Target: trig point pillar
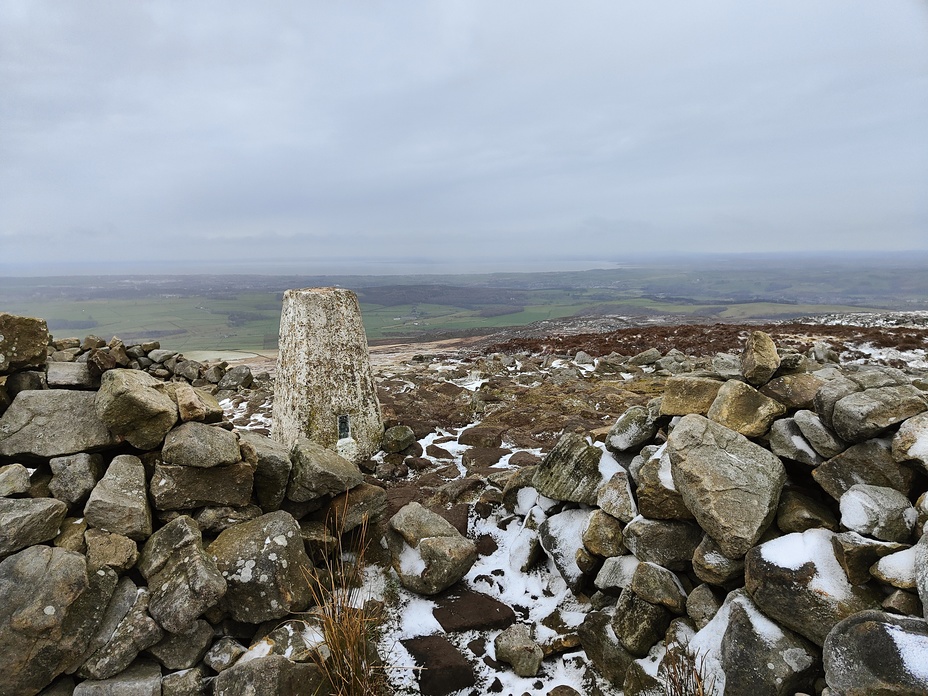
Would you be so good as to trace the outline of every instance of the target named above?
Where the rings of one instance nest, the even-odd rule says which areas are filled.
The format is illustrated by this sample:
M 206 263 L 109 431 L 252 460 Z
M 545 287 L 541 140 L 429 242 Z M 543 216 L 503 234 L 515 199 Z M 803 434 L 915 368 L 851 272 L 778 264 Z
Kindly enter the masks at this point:
M 289 448 L 300 437 L 305 437 L 355 462 L 369 457 L 379 450 L 384 430 L 358 300 L 353 292 L 339 288 L 309 288 L 287 290 L 283 297 L 273 414 L 272 437 Z

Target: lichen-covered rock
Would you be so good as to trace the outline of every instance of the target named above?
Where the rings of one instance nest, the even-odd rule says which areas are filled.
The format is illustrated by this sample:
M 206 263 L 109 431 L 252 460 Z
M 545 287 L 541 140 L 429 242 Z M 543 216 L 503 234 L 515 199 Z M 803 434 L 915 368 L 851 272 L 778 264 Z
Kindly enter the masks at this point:
M 139 449 L 153 449 L 159 445 L 178 419 L 178 411 L 175 402 L 164 392 L 165 388 L 161 382 L 144 372 L 127 369 L 114 369 L 103 373 L 100 389 L 96 394 L 94 405 L 97 416 L 113 433 Z
M 90 494 L 84 512 L 89 525 L 110 532 L 123 535 L 136 540 L 146 540 L 152 531 L 152 519 L 146 491 L 145 471 L 141 460 L 131 455 L 120 455 L 113 459 L 103 477 Z
M 324 521 L 332 533 L 338 535 L 352 530 L 360 526 L 374 522 L 380 518 L 387 508 L 387 495 L 384 489 L 368 483 L 361 484 L 335 497 L 315 514 L 319 519 Z
M 241 661 L 220 673 L 213 685 L 213 696 L 238 696 L 245 694 L 252 696 L 280 696 L 285 694 L 295 696 L 311 696 L 327 693 L 326 683 L 315 664 L 293 662 L 281 655 L 269 655 L 246 661 Z
M 663 637 L 673 616 L 665 607 L 644 600 L 630 589 L 626 589 L 620 594 L 612 621 L 612 628 L 624 648 L 637 657 L 645 656 L 654 644 Z
M 627 552 L 623 543 L 622 522 L 600 509 L 592 511 L 587 517 L 587 521 L 582 533 L 583 546 L 591 553 L 606 558 L 622 555 Z
M 646 407 L 642 406 L 632 406 L 620 416 L 607 435 L 605 442 L 607 449 L 616 453 L 624 452 L 628 450 L 637 449 L 646 444 L 653 438 L 657 430 L 657 424 Z
M 562 437 L 537 468 L 533 478 L 533 485 L 541 494 L 553 499 L 587 504 L 592 505 L 596 503 L 597 493 L 605 481 L 604 472 L 600 470 L 600 462 L 603 456 L 603 451 L 587 442 L 585 438 L 575 433 L 567 433 Z M 609 471 L 609 477 L 615 472 Z
M 928 671 L 926 667 L 925 656 L 928 651 L 928 622 L 920 618 L 897 616 L 879 611 L 862 611 L 846 618 L 834 626 L 824 643 L 823 653 L 826 683 L 833 692 L 847 696 L 869 696 L 875 694 L 928 694 Z
M 791 534 L 769 541 L 750 550 L 746 557 L 746 589 L 754 601 L 768 617 L 821 646 L 827 634 L 837 622 L 858 611 L 879 607 L 882 596 L 877 590 L 865 585 L 852 585 L 836 558 L 832 546 L 833 533 L 826 530 L 812 529 L 800 534 Z
M 597 494 L 597 504 L 603 511 L 624 523 L 629 522 L 639 514 L 635 498 L 632 492 L 629 480 L 629 473 L 622 468 L 612 476 L 599 490 Z
M 708 419 L 748 437 L 759 437 L 768 431 L 772 422 L 787 411 L 783 405 L 739 380 L 730 380 L 723 384 L 706 415 Z
M 356 486 L 363 482 L 363 475 L 355 464 L 335 452 L 305 438 L 300 438 L 293 446 L 290 453 L 292 468 L 290 480 L 287 491 L 287 498 L 296 502 L 304 502 L 339 494 Z
M 190 630 L 198 617 L 205 611 L 219 602 L 226 591 L 227 585 L 214 560 L 203 550 L 201 532 L 189 516 L 180 516 L 152 534 L 143 548 L 138 567 L 152 589 L 152 594 L 149 611 L 161 627 L 172 633 L 180 633 Z
M 892 542 L 881 541 L 861 536 L 858 532 L 849 531 L 832 535 L 831 540 L 835 558 L 845 573 L 851 584 L 860 585 L 871 580 L 870 568 L 882 558 L 906 549 L 908 545 Z
M 516 674 L 521 677 L 531 677 L 536 676 L 541 667 L 544 654 L 542 649 L 532 638 L 530 625 L 517 623 L 502 631 L 495 639 L 494 644 L 497 659 L 511 665 Z
M 206 621 L 201 619 L 196 621 L 185 633 L 167 633 L 162 640 L 148 649 L 148 653 L 166 668 L 170 670 L 185 670 L 193 668 L 203 657 L 211 644 L 215 633 L 214 628 Z
M 56 536 L 67 511 L 67 507 L 63 502 L 46 498 L 28 499 L 0 498 L 0 559 L 28 546 L 51 540 Z
M 638 511 L 648 519 L 674 519 L 689 520 L 694 518 L 674 484 L 671 472 L 671 460 L 666 447 L 662 445 L 656 452 L 646 459 L 638 471 L 637 481 L 638 485 L 636 492 L 637 496 Z
M 748 382 L 755 386 L 763 385 L 773 376 L 780 364 L 780 358 L 775 344 L 769 335 L 761 331 L 753 331 L 748 338 L 741 354 L 741 373 Z
M 16 463 L 3 466 L 0 466 L 0 497 L 7 497 L 16 495 L 20 495 L 27 492 L 31 486 L 29 471 L 21 464 Z
M 824 528 L 833 531 L 838 531 L 838 522 L 831 509 L 822 502 L 794 489 L 785 489 L 781 495 L 777 511 L 776 524 L 780 531 L 784 533 L 802 532 L 812 528 Z
M 387 540 L 392 556 L 392 564 L 404 587 L 420 594 L 433 595 L 451 586 L 465 575 L 477 559 L 477 551 L 474 543 L 461 535 L 459 531 L 443 518 L 414 502 L 402 507 L 388 522 Z
M 692 561 L 694 574 L 701 580 L 713 585 L 730 589 L 743 583 L 744 569 L 744 558 L 730 558 L 723 553 L 716 542 L 709 535 L 705 535 L 693 555 Z
M 89 574 L 82 554 L 46 546 L 32 546 L 4 559 L 0 564 L 0 669 L 4 693 L 10 696 L 25 696 L 37 693 L 78 659 L 95 631 L 116 585 L 116 575 L 112 571 Z
M 138 548 L 136 542 L 125 536 L 108 532 L 94 528 L 85 530 L 85 539 L 88 570 L 94 571 L 105 566 L 109 566 L 118 573 L 123 573 L 134 567 L 138 557 Z
M 7 374 L 12 371 L 41 366 L 46 363 L 46 352 L 49 336 L 46 322 L 42 319 L 18 316 L 6 313 L 0 313 L 0 374 Z
M 207 468 L 234 464 L 242 460 L 236 435 L 225 429 L 196 422 L 187 422 L 173 429 L 165 436 L 162 452 L 162 459 L 164 463 L 172 465 Z
M 133 664 L 123 672 L 111 678 L 100 680 L 87 680 L 77 685 L 72 696 L 162 696 L 162 678 L 160 666 L 150 660 L 140 661 Z
M 762 393 L 780 403 L 789 410 L 802 409 L 809 409 L 813 407 L 815 395 L 820 387 L 824 384 L 823 380 L 810 373 L 802 372 L 803 373 L 789 374 L 773 379 L 760 389 Z
M 913 385 L 902 385 L 874 388 L 847 395 L 835 403 L 832 419 L 834 429 L 838 436 L 851 442 L 861 442 L 877 435 L 889 427 L 928 410 L 928 404 L 923 393 Z
M 416 441 L 416 437 L 414 432 L 409 426 L 403 425 L 397 425 L 387 429 L 384 433 L 381 445 L 381 449 L 387 453 L 393 453 L 400 452 L 412 446 Z
M 780 460 L 769 451 L 747 440 L 744 436 L 698 415 L 690 415 L 682 418 L 669 436 L 668 445 L 674 484 L 700 525 L 730 558 L 742 557 L 759 539 L 774 518 L 780 493 L 787 476 Z
M 915 548 L 915 557 L 914 561 L 916 586 L 917 592 L 923 606 L 923 614 L 925 619 L 928 619 L 928 531 L 922 535 Z
M 82 452 L 95 452 L 114 447 L 119 441 L 94 412 L 95 393 L 91 392 L 47 389 L 22 391 L 17 394 L 10 406 L 0 418 L 0 456 L 15 457 L 50 458 Z
M 672 572 L 655 564 L 646 562 L 638 564 L 629 587 L 637 595 L 650 603 L 662 605 L 675 614 L 680 615 L 684 614 L 686 609 L 686 593 L 678 577 Z
M 312 567 L 305 551 L 298 524 L 291 515 L 283 511 L 276 511 L 262 516 L 256 520 L 234 526 L 222 532 L 206 550 L 227 582 L 227 591 L 219 604 L 236 620 L 251 623 L 280 618 L 293 611 L 302 611 L 310 603 L 310 587 L 307 578 L 311 577 Z
M 620 688 L 624 682 L 626 673 L 635 656 L 625 649 L 612 627 L 610 615 L 604 612 L 592 611 L 587 614 L 582 623 L 578 628 L 578 635 L 582 646 L 587 657 L 599 672 L 612 684 Z

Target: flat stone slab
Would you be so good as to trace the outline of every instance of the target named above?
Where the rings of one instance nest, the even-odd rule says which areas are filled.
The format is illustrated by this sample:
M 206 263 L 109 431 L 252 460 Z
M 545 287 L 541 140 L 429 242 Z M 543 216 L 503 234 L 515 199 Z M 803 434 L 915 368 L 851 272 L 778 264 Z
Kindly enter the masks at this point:
M 482 630 L 505 629 L 516 621 L 514 611 L 507 605 L 485 594 L 461 588 L 453 590 L 435 598 L 437 605 L 433 611 L 433 615 L 445 632 L 458 632 L 472 630 Z

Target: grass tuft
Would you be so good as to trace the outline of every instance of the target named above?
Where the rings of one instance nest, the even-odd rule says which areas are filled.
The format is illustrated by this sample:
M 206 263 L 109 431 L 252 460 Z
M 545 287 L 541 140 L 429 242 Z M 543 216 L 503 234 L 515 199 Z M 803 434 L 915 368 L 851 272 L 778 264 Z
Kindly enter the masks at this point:
M 706 674 L 705 655 L 693 655 L 685 649 L 679 650 L 668 650 L 661 665 L 661 683 L 667 696 L 715 696 L 714 679 Z

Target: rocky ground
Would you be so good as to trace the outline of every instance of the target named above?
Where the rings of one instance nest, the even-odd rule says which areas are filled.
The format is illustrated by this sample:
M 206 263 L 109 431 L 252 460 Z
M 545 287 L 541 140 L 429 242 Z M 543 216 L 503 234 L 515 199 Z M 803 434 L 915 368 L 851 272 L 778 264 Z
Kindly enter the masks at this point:
M 919 314 L 851 324 L 686 325 L 670 322 L 633 327 L 609 317 L 523 329 L 514 334 L 372 349 L 386 431 L 381 452 L 357 466 L 307 442 L 288 451 L 267 438 L 275 390 L 270 358 L 216 364 L 188 360 L 157 345 L 43 337 L 35 321 L 1 316 L 5 403 L 0 423 L 0 669 L 5 694 L 71 694 L 301 694 L 317 683 L 321 627 L 307 579 L 325 585 L 337 532 L 354 535 L 363 519 L 373 520 L 360 598 L 382 603 L 378 650 L 393 694 L 657 695 L 675 667 L 697 655 L 715 683 L 714 693 L 924 693 L 927 689 L 928 536 L 921 534 L 928 516 L 928 367 L 924 321 Z

